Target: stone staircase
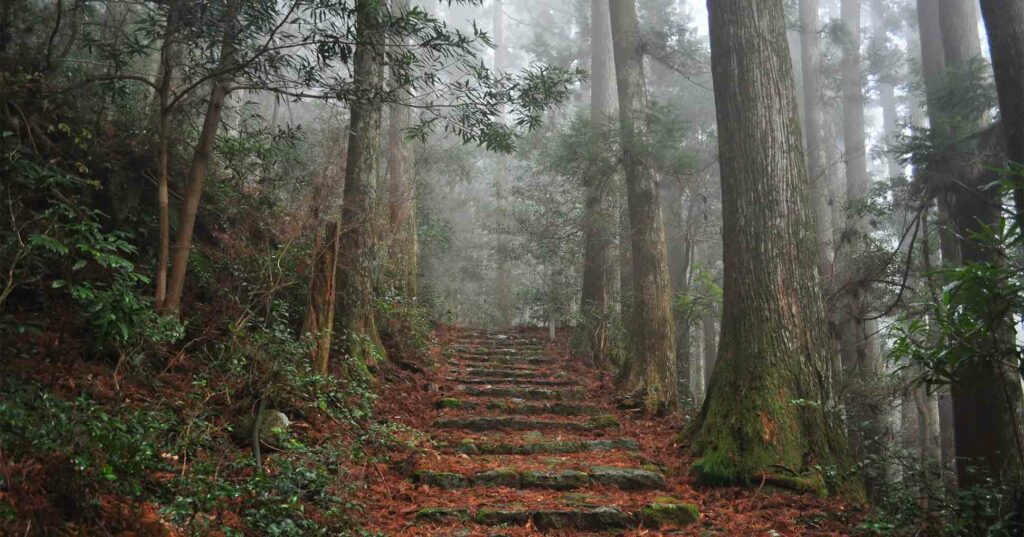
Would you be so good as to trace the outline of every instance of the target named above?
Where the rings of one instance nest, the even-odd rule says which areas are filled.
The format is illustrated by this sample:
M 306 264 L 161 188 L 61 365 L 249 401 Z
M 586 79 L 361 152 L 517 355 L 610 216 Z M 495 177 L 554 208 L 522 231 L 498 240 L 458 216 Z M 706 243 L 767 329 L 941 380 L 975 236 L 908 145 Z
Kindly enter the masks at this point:
M 598 394 L 590 392 L 576 373 L 552 353 L 544 342 L 522 334 L 460 333 L 447 348 L 435 405 L 438 415 L 430 433 L 438 454 L 418 461 L 409 478 L 416 484 L 417 504 L 423 506 L 411 515 L 410 525 L 425 526 L 417 534 L 440 535 L 503 535 L 498 527 L 524 526 L 539 531 L 570 535 L 637 529 L 654 529 L 669 533 L 698 521 L 697 507 L 674 498 L 663 468 L 643 458 L 638 440 L 620 435 L 620 422 Z

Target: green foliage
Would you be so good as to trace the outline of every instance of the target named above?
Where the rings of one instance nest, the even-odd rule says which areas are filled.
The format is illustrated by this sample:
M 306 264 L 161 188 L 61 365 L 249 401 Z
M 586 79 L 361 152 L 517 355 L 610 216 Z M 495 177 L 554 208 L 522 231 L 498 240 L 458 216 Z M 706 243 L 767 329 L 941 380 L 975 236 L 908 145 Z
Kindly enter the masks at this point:
M 716 311 L 722 300 L 722 289 L 716 281 L 716 275 L 699 264 L 695 264 L 691 269 L 693 271 L 689 289 L 684 293 L 676 293 L 673 302 L 673 310 L 676 317 L 688 321 L 699 319 L 709 312 Z

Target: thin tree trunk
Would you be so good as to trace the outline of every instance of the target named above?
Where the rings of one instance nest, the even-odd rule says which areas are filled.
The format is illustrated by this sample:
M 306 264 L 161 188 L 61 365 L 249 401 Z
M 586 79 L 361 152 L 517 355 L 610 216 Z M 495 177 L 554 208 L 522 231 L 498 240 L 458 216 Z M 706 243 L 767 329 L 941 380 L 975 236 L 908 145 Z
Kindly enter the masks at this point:
M 189 173 L 187 186 L 183 198 L 179 227 L 174 246 L 166 299 L 163 305 L 163 311 L 172 315 L 179 315 L 188 262 L 192 245 L 195 222 L 201 197 L 219 126 L 224 103 L 231 78 L 230 74 L 223 74 L 213 80 L 203 125 L 195 148 Z M 234 62 L 236 34 L 239 30 L 238 13 L 241 2 L 233 1 L 228 4 L 228 12 L 225 22 L 225 33 L 222 39 L 218 71 L 226 71 Z
M 155 283 L 155 307 L 158 312 L 163 312 L 167 293 L 167 270 L 170 259 L 169 189 L 169 141 L 171 128 L 169 103 L 174 69 L 174 40 L 176 9 L 176 2 L 171 2 L 168 6 L 168 12 L 160 58 L 160 77 L 158 89 L 158 178 L 158 207 L 159 231 L 158 260 Z
M 501 327 L 507 329 L 514 323 L 513 318 L 511 288 L 511 268 L 509 264 L 510 251 L 508 241 L 502 228 L 498 230 L 496 253 L 497 261 L 495 287 L 499 323 Z M 494 69 L 500 72 L 507 68 L 507 48 L 504 24 L 503 0 L 495 0 L 493 10 Z M 497 167 L 495 179 L 497 211 L 500 218 L 504 219 L 506 202 L 504 192 L 508 177 L 508 160 L 506 156 L 500 154 L 497 158 Z M 506 113 L 503 107 L 499 112 L 503 122 Z
M 373 212 L 372 183 L 380 150 L 382 106 L 377 97 L 383 86 L 382 54 L 378 45 L 384 34 L 380 12 L 383 8 L 378 0 L 357 0 L 355 6 L 358 45 L 355 49 L 353 79 L 360 88 L 360 94 L 369 94 L 369 98 L 356 100 L 350 103 L 351 115 L 344 189 L 343 194 L 341 246 L 339 258 L 337 323 L 347 336 L 345 345 L 349 355 L 360 363 L 372 363 L 374 351 L 383 352 L 375 322 L 372 302 L 373 296 L 371 242 L 373 234 L 371 226 Z
M 580 311 L 583 317 L 581 324 L 583 351 L 589 354 L 597 367 L 607 370 L 611 366 L 609 358 L 610 342 L 609 325 L 613 290 L 614 238 L 616 219 L 612 206 L 613 180 L 605 170 L 592 165 L 588 170 L 585 187 L 584 260 Z M 597 130 L 616 110 L 616 91 L 608 0 L 591 0 L 591 78 L 591 106 L 590 111 L 592 127 Z
M 619 113 L 632 251 L 633 287 L 632 333 L 630 349 L 630 377 L 626 379 L 625 393 L 630 396 L 638 396 L 647 412 L 652 414 L 674 405 L 677 400 L 675 349 L 670 302 L 670 286 L 658 188 L 658 179 L 645 156 L 650 141 L 646 116 L 648 111 L 643 61 L 635 1 L 621 0 L 612 3 L 610 12 L 619 106 Z
M 703 365 L 704 377 L 703 381 L 705 400 L 708 386 L 716 364 L 718 335 L 716 327 L 716 316 L 709 312 L 702 320 L 702 336 L 704 340 L 704 367 Z
M 711 49 L 722 182 L 724 266 L 724 298 L 719 357 L 695 431 L 693 447 L 700 458 L 694 466 L 699 481 L 709 483 L 747 482 L 764 476 L 779 477 L 779 464 L 801 474 L 812 464 L 848 468 L 850 461 L 831 395 L 830 348 L 822 296 L 815 274 L 817 248 L 811 187 L 802 150 L 792 67 L 786 41 L 783 1 L 716 0 L 709 3 Z M 820 477 L 810 482 L 787 482 L 788 487 L 824 487 Z M 851 494 L 858 494 L 860 486 L 852 478 L 842 485 Z M 778 402 L 807 401 L 807 405 Z

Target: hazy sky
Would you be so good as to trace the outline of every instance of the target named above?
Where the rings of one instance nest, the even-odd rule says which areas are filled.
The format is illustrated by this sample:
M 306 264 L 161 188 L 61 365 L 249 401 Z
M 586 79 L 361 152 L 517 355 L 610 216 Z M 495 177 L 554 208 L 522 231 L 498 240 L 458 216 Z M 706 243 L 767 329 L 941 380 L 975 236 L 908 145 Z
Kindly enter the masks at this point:
M 708 20 L 705 0 L 680 0 L 679 4 L 683 7 L 683 11 L 690 14 L 697 27 L 699 35 L 708 35 Z

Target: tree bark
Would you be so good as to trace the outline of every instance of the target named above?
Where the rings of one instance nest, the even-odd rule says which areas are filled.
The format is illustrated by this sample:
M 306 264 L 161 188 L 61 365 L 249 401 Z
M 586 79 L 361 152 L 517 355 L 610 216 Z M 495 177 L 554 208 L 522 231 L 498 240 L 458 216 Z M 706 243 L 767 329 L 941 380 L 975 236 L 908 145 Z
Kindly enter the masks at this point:
M 195 222 L 201 197 L 219 126 L 224 103 L 232 76 L 226 73 L 228 68 L 232 65 L 236 51 L 236 36 L 239 29 L 238 14 L 241 2 L 233 1 L 228 4 L 228 10 L 225 22 L 225 31 L 221 44 L 219 64 L 217 70 L 225 73 L 213 80 L 203 125 L 194 152 L 182 205 L 178 232 L 176 236 L 166 299 L 161 310 L 172 315 L 180 315 L 180 307 L 189 257 L 191 251 Z
M 350 129 L 343 195 L 341 245 L 339 258 L 337 322 L 346 335 L 345 347 L 349 356 L 361 364 L 372 363 L 375 352 L 383 352 L 374 318 L 371 252 L 373 206 L 372 201 L 372 183 L 380 148 L 382 107 L 379 97 L 383 84 L 383 71 L 379 44 L 384 35 L 381 13 L 384 7 L 380 0 L 357 0 L 355 4 L 358 44 L 354 56 L 353 80 L 362 96 L 350 103 L 351 112 Z
M 1018 171 L 1024 174 L 1024 3 L 1019 0 L 981 0 L 981 9 L 987 32 L 998 96 L 1003 134 L 1006 142 L 1007 160 L 1019 166 Z M 1020 185 L 1024 178 L 1017 176 L 1017 185 L 1013 190 L 1017 214 L 1017 225 L 1024 228 L 1024 187 Z
M 709 3 L 711 49 L 722 181 L 724 266 L 724 297 L 719 356 L 696 427 L 693 448 L 701 458 L 693 465 L 699 481 L 707 483 L 747 482 L 778 473 L 779 464 L 799 473 L 812 472 L 811 465 L 850 467 L 847 448 L 831 395 L 830 347 L 822 296 L 815 274 L 817 246 L 810 183 L 802 150 L 792 67 L 787 44 L 782 0 L 717 0 Z M 859 497 L 860 486 L 851 477 L 842 488 Z M 824 487 L 821 475 L 811 478 L 816 487 Z
M 410 109 L 400 104 L 392 104 L 389 109 L 388 131 L 387 135 L 388 195 L 389 221 L 391 230 L 390 245 L 390 258 L 395 271 L 396 283 L 399 291 L 406 297 L 413 297 L 417 295 L 418 253 L 417 226 L 415 202 L 415 187 L 412 180 L 412 152 L 405 131 L 410 127 Z M 409 0 L 394 0 L 396 14 L 402 14 L 409 10 Z M 399 94 L 409 96 L 408 90 L 404 89 Z M 396 85 L 402 83 L 392 77 Z
M 649 147 L 649 127 L 647 123 L 647 99 L 642 53 L 635 1 L 620 0 L 612 3 L 610 13 L 619 107 L 619 115 L 631 240 L 633 299 L 630 356 L 630 373 L 624 388 L 627 395 L 639 397 L 649 415 L 674 406 L 677 400 L 675 350 L 670 303 L 670 287 L 657 177 L 646 158 Z
M 339 229 L 336 220 L 326 223 L 326 230 L 317 229 L 314 250 L 314 258 L 312 263 L 307 311 L 302 330 L 302 334 L 311 334 L 315 342 L 312 353 L 313 371 L 322 375 L 328 374 L 331 345 L 333 340 L 337 274 L 337 263 L 340 239 Z
M 584 260 L 580 311 L 583 318 L 580 328 L 585 332 L 581 339 L 585 353 L 589 354 L 597 367 L 607 370 L 611 367 L 609 356 L 610 348 L 609 326 L 613 291 L 614 238 L 616 220 L 611 201 L 613 189 L 612 179 L 606 170 L 590 166 L 585 181 Z M 608 0 L 591 0 L 591 97 L 590 112 L 592 128 L 597 129 L 616 112 L 614 68 Z

